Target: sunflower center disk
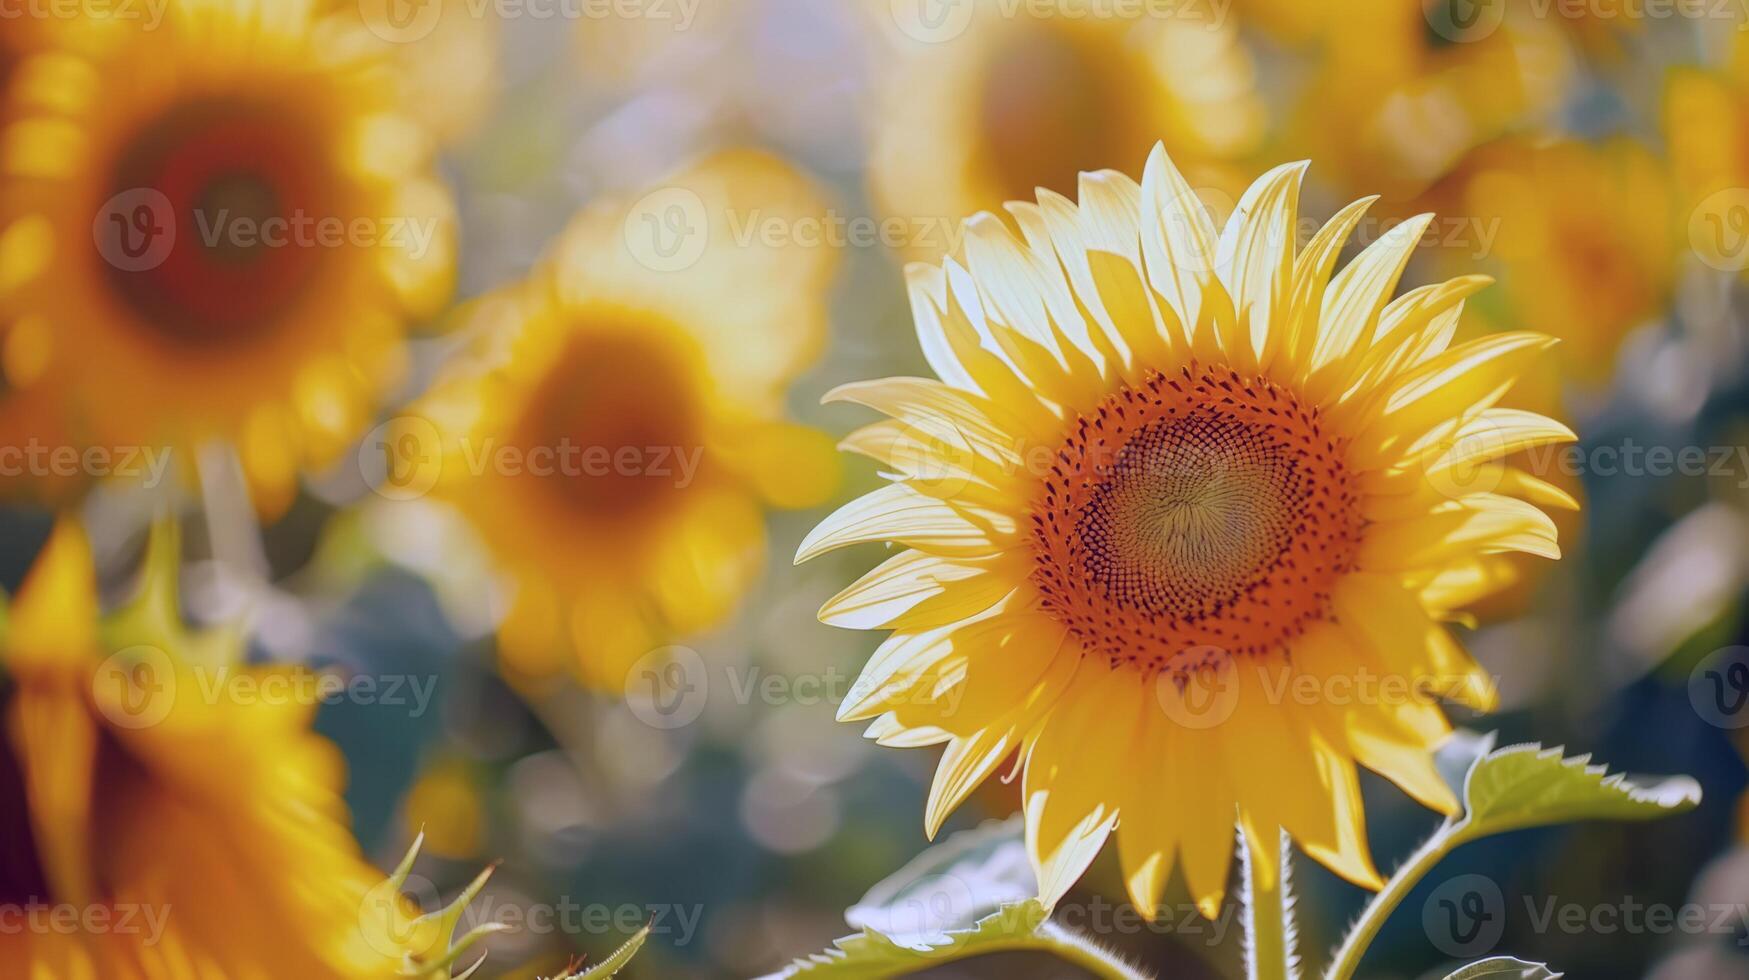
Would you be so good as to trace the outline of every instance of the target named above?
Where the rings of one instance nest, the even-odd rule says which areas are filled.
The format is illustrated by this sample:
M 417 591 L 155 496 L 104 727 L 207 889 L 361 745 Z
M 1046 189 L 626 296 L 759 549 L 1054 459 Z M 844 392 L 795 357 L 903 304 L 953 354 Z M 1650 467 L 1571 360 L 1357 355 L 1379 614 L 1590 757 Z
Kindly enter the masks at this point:
M 702 455 L 702 414 L 695 377 L 682 352 L 640 334 L 635 327 L 611 325 L 572 336 L 528 402 L 515 442 L 530 464 L 526 471 L 563 507 L 582 517 L 612 521 L 634 516 L 667 502 L 693 478 Z
M 1311 621 L 1328 615 L 1330 592 L 1338 576 L 1351 568 L 1361 529 L 1355 495 L 1337 444 L 1324 433 L 1316 413 L 1303 408 L 1289 391 L 1264 380 L 1191 366 L 1172 376 L 1153 375 L 1143 384 L 1117 392 L 1074 425 L 1047 477 L 1035 514 L 1035 577 L 1049 609 L 1076 632 L 1087 648 L 1148 670 L 1182 673 L 1214 660 L 1279 651 Z
M 1072 194 L 1081 172 L 1097 170 L 1111 159 L 1122 159 L 1135 152 L 1137 139 L 1148 140 L 1153 136 L 1137 133 L 1113 107 L 1129 105 L 1134 93 L 1151 84 L 1128 50 L 1117 44 L 1100 45 L 1097 35 L 1067 21 L 1019 26 L 992 54 L 988 75 L 978 106 L 982 136 L 977 162 L 997 187 L 1003 200 L 1032 200 L 1039 186 Z
M 110 197 L 94 228 L 107 274 L 124 304 L 166 339 L 189 346 L 218 347 L 245 342 L 287 318 L 333 254 L 347 247 L 360 226 L 346 224 L 334 198 L 335 176 L 316 150 L 321 144 L 311 125 L 271 106 L 218 100 L 176 106 L 142 128 L 120 151 L 109 179 Z

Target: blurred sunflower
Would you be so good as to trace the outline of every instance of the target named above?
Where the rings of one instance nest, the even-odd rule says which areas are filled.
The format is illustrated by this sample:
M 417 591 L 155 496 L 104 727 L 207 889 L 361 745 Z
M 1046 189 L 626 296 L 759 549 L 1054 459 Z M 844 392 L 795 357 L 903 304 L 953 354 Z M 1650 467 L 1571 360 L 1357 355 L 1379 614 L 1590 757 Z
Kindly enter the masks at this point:
M 326 0 L 334 14 L 350 20 L 387 43 L 401 89 L 400 106 L 444 144 L 462 141 L 478 128 L 496 100 L 500 88 L 499 55 L 503 30 L 498 6 L 471 0 L 432 0 L 404 7 L 404 0 Z
M 167 6 L 162 25 L 133 19 L 77 25 L 58 49 L 27 60 L 17 68 L 13 98 L 0 116 L 0 250 L 10 260 L 0 296 L 7 378 L 27 408 L 78 445 L 192 450 L 213 441 L 235 445 L 259 507 L 272 513 L 290 501 L 300 469 L 323 465 L 356 435 L 401 369 L 406 321 L 433 311 L 447 296 L 454 262 L 450 200 L 430 171 L 428 138 L 400 113 L 392 74 L 372 45 L 300 0 L 189 0 Z
M 246 666 L 234 634 L 189 635 L 177 621 L 175 538 L 161 533 L 154 541 L 141 588 L 131 606 L 100 620 L 91 554 L 81 527 L 66 520 L 57 527 L 9 609 L 0 655 L 0 808 L 9 831 L 0 863 L 0 900 L 15 910 L 44 909 L 41 927 L 6 930 L 0 937 L 0 959 L 21 975 L 52 977 L 397 977 L 411 953 L 415 963 L 437 936 L 393 890 L 383 902 L 381 874 L 360 858 L 338 792 L 343 764 L 334 747 L 308 730 L 314 705 L 236 696 L 291 677 L 277 668 Z M 76 932 L 50 927 L 49 911 L 75 909 L 83 926 Z
M 1682 68 L 1671 71 L 1663 92 L 1663 129 L 1681 216 L 1678 226 L 1687 233 L 1685 245 L 1708 264 L 1718 269 L 1740 271 L 1749 267 L 1749 41 L 1738 33 L 1727 64 L 1721 69 Z
M 1323 26 L 1318 5 L 1308 4 L 1295 0 L 1237 0 L 1234 6 L 1247 25 L 1256 28 L 1273 40 L 1292 45 L 1301 45 L 1316 41 L 1321 35 Z
M 1288 141 L 1301 153 L 1332 163 L 1347 190 L 1380 192 L 1387 203 L 1408 200 L 1453 166 L 1470 149 L 1554 111 L 1571 84 L 1574 71 L 1568 38 L 1556 23 L 1504 0 L 1338 0 L 1319 7 L 1320 67 L 1307 85 L 1289 127 Z
M 892 542 L 905 548 L 821 609 L 826 624 L 892 630 L 840 708 L 843 720 L 875 719 L 870 735 L 892 744 L 946 744 L 926 812 L 929 832 L 1015 749 L 1021 752 L 1028 844 L 1046 902 L 1062 897 L 1115 828 L 1131 898 L 1151 915 L 1176 859 L 1202 912 L 1214 916 L 1225 889 L 1235 818 L 1246 830 L 1257 880 L 1272 888 L 1278 871 L 1277 827 L 1338 874 L 1367 887 L 1381 884 L 1367 849 L 1356 762 L 1383 774 L 1425 805 L 1451 813 L 1457 804 L 1431 759 L 1448 730 L 1439 695 L 1485 709 L 1496 700 L 1491 680 L 1442 625 L 1471 583 L 1446 577 L 1477 555 L 1516 551 L 1558 557 L 1554 524 L 1524 497 L 1560 496 L 1547 485 L 1496 462 L 1519 448 L 1572 438 L 1565 426 L 1532 413 L 1494 407 L 1519 373 L 1553 341 L 1519 331 L 1450 346 L 1464 300 L 1487 282 L 1472 275 L 1390 297 L 1429 216 L 1371 244 L 1332 280 L 1339 252 L 1371 202 L 1345 207 L 1300 251 L 1294 233 L 1303 165 L 1280 166 L 1252 185 L 1221 233 L 1158 146 L 1139 185 L 1112 170 L 1082 175 L 1079 205 L 1052 193 L 1006 207 L 1020 234 L 989 213 L 970 220 L 964 250 L 940 265 L 909 269 L 920 344 L 940 380 L 892 379 L 847 385 L 831 395 L 892 416 L 849 436 L 848 446 L 885 462 L 897 481 L 832 514 L 800 545 L 798 561 L 859 542 Z
M 634 661 L 649 650 L 719 624 L 731 614 L 764 565 L 766 547 L 761 504 L 794 509 L 819 504 L 835 489 L 837 466 L 828 438 L 782 419 L 788 383 L 819 354 L 825 336 L 827 287 L 837 261 L 831 248 L 798 245 L 824 220 L 825 205 L 814 185 L 777 158 L 755 151 L 730 151 L 710 158 L 634 202 L 609 200 L 580 214 L 537 275 L 485 305 L 481 349 L 431 392 L 387 444 L 420 446 L 401 482 L 432 485 L 434 496 L 455 505 L 481 535 L 510 582 L 514 598 L 497 637 L 506 668 L 525 678 L 547 677 L 569 665 L 595 688 L 620 690 Z
M 1435 256 L 1449 267 L 1483 262 L 1501 278 L 1501 309 L 1494 311 L 1496 321 L 1531 323 L 1564 343 L 1557 362 L 1565 378 L 1592 386 L 1611 376 L 1622 340 L 1634 329 L 1655 319 L 1667 303 L 1674 278 L 1671 189 L 1667 168 L 1649 151 L 1633 140 L 1619 138 L 1593 144 L 1570 141 L 1499 140 L 1471 153 L 1422 200 L 1430 206 L 1464 218 L 1470 231 L 1454 237 L 1455 246 L 1438 250 Z
M 908 251 L 917 258 L 934 259 L 952 249 L 951 234 L 964 215 L 1032 196 L 1040 188 L 1072 193 L 1079 172 L 1115 159 L 1138 159 L 1162 136 L 1191 181 L 1214 202 L 1228 201 L 1243 187 L 1243 175 L 1232 163 L 1259 149 L 1265 125 L 1265 106 L 1255 87 L 1255 69 L 1233 23 L 1213 16 L 1089 16 L 1073 2 L 1054 15 L 1008 17 L 999 0 L 975 0 L 935 38 L 914 24 L 889 75 L 871 149 L 871 190 L 883 212 L 916 222 Z

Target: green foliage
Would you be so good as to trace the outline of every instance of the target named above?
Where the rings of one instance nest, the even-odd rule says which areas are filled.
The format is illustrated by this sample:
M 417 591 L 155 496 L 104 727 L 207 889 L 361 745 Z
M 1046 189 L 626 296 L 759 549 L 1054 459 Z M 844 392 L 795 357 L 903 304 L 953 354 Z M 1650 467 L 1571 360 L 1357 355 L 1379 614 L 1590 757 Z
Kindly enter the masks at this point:
M 1003 908 L 975 922 L 970 929 L 953 931 L 945 944 L 920 950 L 900 943 L 872 929 L 838 940 L 833 948 L 796 962 L 776 977 L 806 977 L 821 980 L 877 980 L 905 975 L 947 962 L 982 953 L 1033 946 L 1032 938 L 1049 914 L 1035 898 Z
M 846 915 L 847 922 L 862 931 L 838 940 L 832 948 L 796 961 L 772 978 L 805 977 L 815 980 L 873 980 L 910 974 L 959 959 L 1000 951 L 1025 949 L 1046 952 L 1078 964 L 1098 976 L 1130 978 L 1139 975 L 1104 951 L 1048 922 L 1049 910 L 1036 898 L 1037 886 L 1024 844 L 1024 824 L 1018 817 L 953 835 L 872 888 Z
M 1647 820 L 1686 811 L 1698 805 L 1702 792 L 1697 782 L 1688 776 L 1667 777 L 1648 782 L 1631 782 L 1622 774 L 1608 774 L 1605 766 L 1588 764 L 1589 756 L 1563 758 L 1561 751 L 1526 743 L 1487 753 L 1470 769 L 1464 785 L 1465 816 L 1453 829 L 1458 843 L 1508 831 L 1588 819 Z
M 1340 946 L 1326 974 L 1326 980 L 1346 980 L 1354 976 L 1362 956 L 1390 914 L 1416 884 L 1450 852 L 1465 843 L 1509 831 L 1589 819 L 1646 820 L 1688 811 L 1700 803 L 1701 787 L 1691 777 L 1679 776 L 1632 782 L 1623 774 L 1608 774 L 1606 766 L 1589 764 L 1589 756 L 1564 757 L 1561 750 L 1526 744 L 1494 749 L 1494 736 L 1459 731 L 1442 747 L 1435 761 L 1443 777 L 1458 791 L 1465 810 L 1461 816 L 1447 821 L 1397 871 L 1361 915 Z M 1447 980 L 1487 977 L 1525 977 L 1533 980 L 1555 976 L 1546 967 L 1502 957 L 1471 964 L 1450 975 Z
M 1446 980 L 1559 980 L 1563 975 L 1552 971 L 1544 964 L 1526 962 L 1512 957 L 1495 957 L 1469 964 L 1447 975 Z
M 568 974 L 557 980 L 606 980 L 618 974 L 635 956 L 640 950 L 650 934 L 651 926 L 648 923 L 605 959 L 594 966 L 584 970 Z

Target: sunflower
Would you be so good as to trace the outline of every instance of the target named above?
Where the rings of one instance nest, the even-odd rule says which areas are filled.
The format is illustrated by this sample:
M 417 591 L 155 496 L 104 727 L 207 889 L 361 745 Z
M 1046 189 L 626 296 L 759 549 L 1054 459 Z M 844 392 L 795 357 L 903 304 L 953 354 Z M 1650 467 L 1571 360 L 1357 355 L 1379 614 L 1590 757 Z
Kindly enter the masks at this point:
M 1672 175 L 1682 213 L 1686 247 L 1708 265 L 1723 271 L 1749 270 L 1749 40 L 1737 32 L 1725 65 L 1716 69 L 1685 67 L 1672 70 L 1664 88 L 1662 121 Z
M 1260 148 L 1265 122 L 1264 103 L 1255 88 L 1255 69 L 1232 23 L 1209 15 L 1088 16 L 1082 5 L 1066 2 L 1055 13 L 1009 16 L 1001 0 L 973 0 L 931 32 L 930 21 L 900 21 L 901 51 L 890 66 L 870 158 L 872 192 L 883 212 L 915 222 L 908 253 L 930 260 L 952 250 L 951 233 L 964 215 L 1034 195 L 1038 187 L 1069 194 L 1080 171 L 1114 159 L 1139 159 L 1162 134 L 1189 177 L 1214 202 L 1227 202 L 1243 187 L 1234 162 Z
M 0 898 L 14 926 L 0 933 L 0 959 L 21 975 L 56 977 L 395 977 L 428 934 L 397 898 L 381 906 L 367 902 L 383 877 L 358 854 L 338 792 L 342 762 L 333 746 L 308 730 L 313 705 L 243 695 L 289 677 L 281 668 L 245 666 L 234 633 L 188 635 L 176 622 L 174 537 L 159 534 L 134 604 L 100 619 L 91 554 L 81 527 L 66 520 L 57 527 L 10 607 L 0 655 L 0 804 L 9 834 L 0 866 Z M 76 914 L 79 930 L 54 926 Z
M 6 324 L 6 379 L 27 406 L 54 419 L 48 438 L 118 451 L 147 446 L 175 450 L 186 465 L 195 448 L 215 441 L 235 446 L 260 507 L 271 513 L 288 503 L 300 470 L 327 462 L 356 435 L 401 367 L 404 326 L 442 303 L 449 289 L 453 247 L 448 194 L 431 174 L 427 138 L 399 110 L 383 50 L 300 0 L 187 0 L 166 6 L 162 24 L 144 18 L 87 23 L 63 32 L 62 43 L 17 67 L 13 97 L 0 119 L 0 245 L 9 265 L 0 289 L 0 323 Z
M 1289 142 L 1320 160 L 1330 160 L 1346 188 L 1381 192 L 1387 202 L 1401 202 L 1419 193 L 1473 148 L 1553 113 L 1571 85 L 1575 67 L 1568 37 L 1556 23 L 1503 0 L 1340 0 L 1319 8 L 1320 59 L 1289 126 Z
M 537 678 L 555 674 L 569 659 L 585 681 L 599 689 L 621 689 L 641 654 L 724 622 L 762 569 L 766 550 L 762 505 L 806 508 L 830 496 L 837 472 L 829 439 L 783 419 L 782 402 L 789 381 L 818 355 L 824 337 L 826 287 L 836 260 L 830 249 L 796 246 L 826 210 L 815 186 L 775 157 L 752 151 L 729 151 L 706 160 L 635 201 L 608 200 L 579 215 L 542 268 L 525 283 L 486 303 L 480 346 L 437 385 L 386 444 L 408 446 L 400 483 L 454 505 L 480 534 L 508 579 L 513 599 L 498 636 L 502 658 L 515 675 Z
M 1501 281 L 1503 303 L 1512 321 L 1530 323 L 1562 341 L 1561 374 L 1569 380 L 1595 387 L 1611 377 L 1622 342 L 1631 331 L 1656 319 L 1666 305 L 1675 278 L 1671 182 L 1667 167 L 1640 143 L 1621 137 L 1593 144 L 1567 140 L 1533 141 L 1515 138 L 1495 141 L 1472 152 L 1424 198 L 1444 210 L 1466 216 L 1467 232 L 1452 237 L 1456 247 L 1438 249 L 1438 258 L 1449 267 L 1482 259 Z M 1611 208 L 1596 208 L 1599 199 L 1615 202 Z
M 1457 804 L 1431 759 L 1448 728 L 1439 695 L 1485 710 L 1496 698 L 1491 680 L 1447 631 L 1454 601 L 1474 599 L 1462 565 L 1474 556 L 1518 550 L 1556 558 L 1555 527 L 1532 500 L 1563 495 L 1495 461 L 1521 447 L 1571 438 L 1565 426 L 1531 413 L 1494 407 L 1517 373 L 1553 341 L 1534 333 L 1506 333 L 1449 345 L 1463 302 L 1487 280 L 1469 276 L 1390 297 L 1428 216 L 1374 242 L 1332 279 L 1338 253 L 1370 202 L 1345 207 L 1300 251 L 1294 234 L 1303 164 L 1283 165 L 1254 183 L 1221 233 L 1158 146 L 1139 184 L 1112 170 L 1081 175 L 1078 204 L 1053 193 L 969 220 L 962 254 L 908 272 L 921 347 L 940 380 L 905 378 L 850 384 L 830 395 L 892 416 L 850 435 L 845 446 L 884 462 L 895 481 L 830 515 L 800 545 L 797 561 L 858 542 L 891 542 L 904 548 L 821 609 L 826 624 L 891 630 L 840 707 L 842 720 L 874 720 L 871 735 L 893 745 L 946 745 L 926 809 L 928 832 L 1013 752 L 1019 751 L 1028 844 L 1045 902 L 1059 900 L 1115 829 L 1128 890 L 1150 915 L 1176 861 L 1203 913 L 1214 915 L 1224 892 L 1235 820 L 1246 830 L 1258 882 L 1276 880 L 1278 827 L 1336 873 L 1367 887 L 1380 885 L 1366 843 L 1355 763 L 1383 774 L 1424 805 L 1451 813 Z

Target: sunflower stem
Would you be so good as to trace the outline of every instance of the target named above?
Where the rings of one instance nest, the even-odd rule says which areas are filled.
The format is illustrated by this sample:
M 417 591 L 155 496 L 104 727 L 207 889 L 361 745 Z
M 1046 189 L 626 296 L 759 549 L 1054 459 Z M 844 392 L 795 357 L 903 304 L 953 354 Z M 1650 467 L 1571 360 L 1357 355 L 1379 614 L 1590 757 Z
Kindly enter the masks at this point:
M 1246 951 L 1249 980 L 1291 980 L 1295 977 L 1294 930 L 1290 917 L 1289 854 L 1286 836 L 1278 828 L 1260 834 L 1264 840 L 1253 840 L 1250 833 L 1241 830 L 1241 859 L 1244 870 L 1244 919 L 1247 941 Z M 1274 874 L 1255 856 L 1266 848 L 1276 849 L 1277 857 Z
M 1372 899 L 1344 938 L 1325 974 L 1325 980 L 1351 980 L 1363 955 L 1392 912 L 1429 870 L 1451 851 L 1457 842 L 1453 823 L 1448 819 L 1391 877 L 1382 890 Z

